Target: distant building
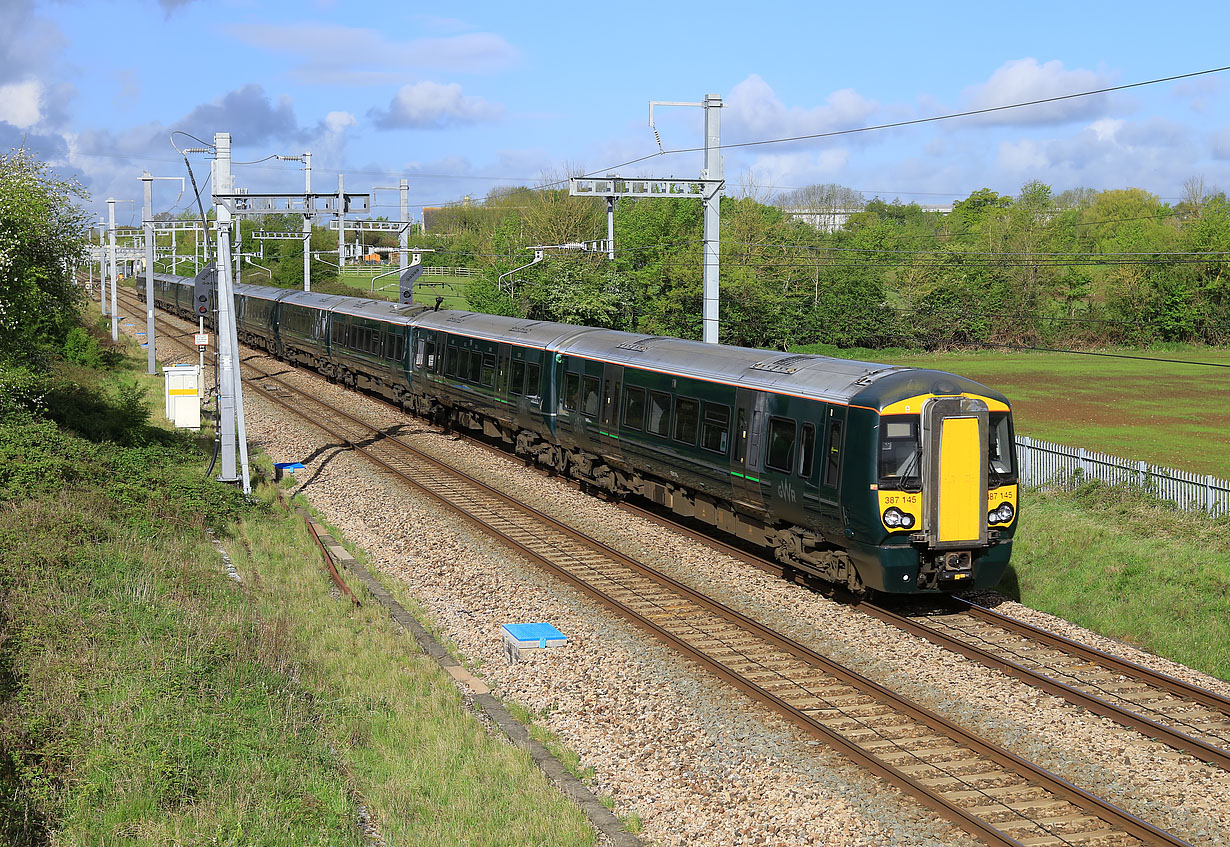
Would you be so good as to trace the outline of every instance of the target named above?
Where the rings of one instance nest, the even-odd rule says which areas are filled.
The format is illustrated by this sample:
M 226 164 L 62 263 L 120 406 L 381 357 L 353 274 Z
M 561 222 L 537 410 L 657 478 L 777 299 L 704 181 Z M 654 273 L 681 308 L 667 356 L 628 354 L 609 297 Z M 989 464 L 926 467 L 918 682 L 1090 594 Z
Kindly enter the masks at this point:
M 832 232 L 844 228 L 852 215 L 860 213 L 865 210 L 860 208 L 814 210 L 797 208 L 787 208 L 782 211 L 792 219 L 801 221 L 822 232 Z M 920 204 L 920 208 L 925 212 L 939 213 L 946 216 L 953 211 L 953 204 Z

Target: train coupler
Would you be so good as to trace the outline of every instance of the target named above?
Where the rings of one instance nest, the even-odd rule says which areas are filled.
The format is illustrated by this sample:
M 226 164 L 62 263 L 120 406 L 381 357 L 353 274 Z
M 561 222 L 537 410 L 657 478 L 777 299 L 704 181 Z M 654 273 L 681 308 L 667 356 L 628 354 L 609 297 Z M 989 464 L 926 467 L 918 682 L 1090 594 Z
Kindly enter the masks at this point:
M 945 551 L 931 554 L 923 557 L 918 575 L 918 586 L 922 589 L 956 588 L 967 582 L 973 582 L 973 554 L 969 551 Z

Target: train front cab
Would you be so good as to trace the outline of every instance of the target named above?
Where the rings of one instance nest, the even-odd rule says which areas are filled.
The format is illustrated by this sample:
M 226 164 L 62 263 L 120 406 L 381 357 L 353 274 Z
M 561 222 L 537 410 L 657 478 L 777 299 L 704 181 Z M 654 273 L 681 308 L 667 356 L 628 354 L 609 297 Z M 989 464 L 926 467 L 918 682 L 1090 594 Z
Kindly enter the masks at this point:
M 858 517 L 851 551 L 867 586 L 889 594 L 991 588 L 999 582 L 1008 564 L 1017 515 L 1018 491 L 1010 411 L 1005 401 L 966 393 L 960 395 L 915 397 L 889 405 L 876 415 L 868 410 L 851 410 L 878 419 L 872 427 L 854 427 L 875 435 L 866 452 L 875 456 L 870 483 L 861 491 L 855 478 L 843 492 L 843 500 Z M 865 543 L 868 538 L 879 539 L 877 544 Z

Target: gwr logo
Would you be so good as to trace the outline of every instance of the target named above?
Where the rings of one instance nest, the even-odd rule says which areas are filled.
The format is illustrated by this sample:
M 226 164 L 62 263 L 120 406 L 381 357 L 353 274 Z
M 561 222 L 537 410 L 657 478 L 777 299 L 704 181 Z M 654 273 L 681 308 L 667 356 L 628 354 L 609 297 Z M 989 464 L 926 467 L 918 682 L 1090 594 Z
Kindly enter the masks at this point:
M 785 480 L 777 482 L 776 493 L 778 498 L 793 504 L 797 501 L 797 494 L 793 488 Z

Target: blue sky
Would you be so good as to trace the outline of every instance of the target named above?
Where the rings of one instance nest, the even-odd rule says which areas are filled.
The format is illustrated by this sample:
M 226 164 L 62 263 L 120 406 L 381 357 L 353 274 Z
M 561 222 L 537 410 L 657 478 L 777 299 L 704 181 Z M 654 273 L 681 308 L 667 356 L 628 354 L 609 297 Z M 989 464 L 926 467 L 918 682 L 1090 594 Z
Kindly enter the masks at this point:
M 314 189 L 335 189 L 339 170 L 353 192 L 410 179 L 412 210 L 483 195 L 498 184 L 536 184 L 569 171 L 597 172 L 658 150 L 647 120 L 649 100 L 700 101 L 708 92 L 723 96 L 723 143 L 734 143 L 841 130 L 1054 96 L 1230 65 L 1230 6 L 1220 3 L 1081 2 L 1016 4 L 821 3 L 457 3 L 424 12 L 425 4 L 163 0 L 95 2 L 0 0 L 0 148 L 25 144 L 88 188 L 96 212 L 107 198 L 139 200 L 141 170 L 178 177 L 185 171 L 167 136 L 177 128 L 210 140 L 214 132 L 231 131 L 237 161 L 312 151 Z M 1139 187 L 1174 202 L 1191 176 L 1230 191 L 1230 71 L 1187 80 L 972 118 L 802 142 L 725 150 L 727 194 L 754 189 L 761 196 L 819 182 L 839 183 L 887 199 L 944 204 L 985 186 L 1010 195 L 1035 178 L 1056 189 Z M 297 191 L 303 184 L 297 165 L 271 162 L 235 169 L 237 183 L 255 191 Z M 666 150 L 701 144 L 701 109 L 657 109 L 657 125 Z M 624 176 L 698 176 L 698 154 L 657 156 L 620 170 Z M 178 188 L 157 182 L 156 209 L 173 206 Z M 376 191 L 377 213 L 396 214 L 396 193 Z M 134 205 L 124 205 L 119 217 L 132 220 Z

